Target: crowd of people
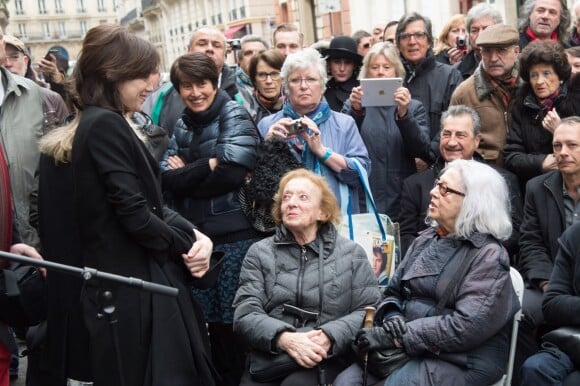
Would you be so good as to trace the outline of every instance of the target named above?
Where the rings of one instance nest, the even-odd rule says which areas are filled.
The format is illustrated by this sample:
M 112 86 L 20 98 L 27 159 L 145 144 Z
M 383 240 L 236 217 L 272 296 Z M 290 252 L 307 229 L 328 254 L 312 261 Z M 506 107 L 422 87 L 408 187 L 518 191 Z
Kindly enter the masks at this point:
M 518 309 L 524 311 L 518 332 L 512 385 L 578 385 L 580 358 L 541 338 L 559 326 L 580 326 L 579 266 L 580 260 L 580 75 L 580 0 L 570 10 L 564 0 L 525 0 L 517 26 L 507 25 L 492 4 L 480 3 L 446 21 L 436 36 L 429 18 L 414 11 L 349 36 L 335 36 L 325 45 L 305 46 L 303 33 L 293 24 L 281 24 L 273 31 L 272 42 L 258 35 L 244 35 L 235 53 L 237 66 L 227 65 L 228 41 L 220 29 L 206 25 L 194 30 L 186 51 L 172 63 L 169 83 L 159 84 L 160 58 L 155 46 L 118 25 L 102 24 L 87 31 L 75 68 L 69 74 L 58 53 L 50 53 L 35 66 L 45 75 L 41 81 L 24 42 L 6 35 L 0 47 L 0 251 L 136 278 L 179 289 L 175 298 L 102 278 L 75 278 L 56 271 L 42 271 L 46 282 L 47 319 L 37 326 L 7 325 L 6 309 L 0 310 L 0 386 L 7 386 L 16 346 L 12 329 L 28 331 L 29 355 L 27 385 L 220 385 L 430 385 L 487 386 L 496 383 L 506 371 L 512 319 Z M 400 263 L 382 292 L 364 249 L 337 231 L 343 214 L 367 212 L 360 176 L 366 176 L 378 210 L 400 224 Z M 407 359 L 385 377 L 369 374 L 365 360 L 371 350 L 398 350 Z M 258 228 L 248 214 L 258 209 L 247 188 L 251 182 L 270 186 L 265 214 L 276 228 Z M 366 103 L 366 81 L 398 78 L 400 82 L 383 105 Z M 526 285 L 521 305 L 510 281 L 510 266 L 520 271 Z M 277 156 L 289 155 L 300 168 L 278 175 Z M 266 377 L 258 370 L 263 359 L 286 364 Z M 0 301 L 7 293 L 5 275 L 14 265 L 1 262 Z M 373 326 L 362 326 L 366 306 L 378 307 Z M 251 181 L 258 166 L 272 167 L 267 181 Z M 281 154 L 264 154 L 267 143 L 283 144 Z

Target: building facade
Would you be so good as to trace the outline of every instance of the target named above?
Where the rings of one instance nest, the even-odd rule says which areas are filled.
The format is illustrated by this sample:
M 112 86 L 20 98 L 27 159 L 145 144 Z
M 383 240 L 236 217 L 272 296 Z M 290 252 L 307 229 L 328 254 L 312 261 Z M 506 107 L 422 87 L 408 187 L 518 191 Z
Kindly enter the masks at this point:
M 80 50 L 85 33 L 94 26 L 104 23 L 118 23 L 117 0 L 11 0 L 6 3 L 10 17 L 4 33 L 16 36 L 25 43 L 34 63 L 46 54 L 48 50 L 57 47 L 61 47 L 68 53 L 69 61 L 74 62 Z

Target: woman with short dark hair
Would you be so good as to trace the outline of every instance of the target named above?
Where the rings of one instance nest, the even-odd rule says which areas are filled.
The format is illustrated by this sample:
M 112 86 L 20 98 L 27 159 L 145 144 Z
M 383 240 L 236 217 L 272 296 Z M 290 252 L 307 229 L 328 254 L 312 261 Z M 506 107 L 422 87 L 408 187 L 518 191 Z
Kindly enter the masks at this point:
M 520 73 L 523 83 L 518 90 L 511 109 L 512 123 L 504 150 L 505 167 L 519 176 L 523 186 L 528 179 L 543 173 L 557 169 L 557 165 L 552 148 L 553 132 L 562 118 L 578 114 L 580 110 L 580 77 L 571 77 L 571 69 L 564 48 L 554 41 L 534 41 L 527 45 L 520 55 L 519 63 Z
M 244 348 L 236 343 L 232 328 L 233 318 L 232 302 L 236 291 L 243 258 L 249 246 L 263 237 L 252 226 L 240 208 L 238 196 L 239 190 L 248 174 L 255 166 L 258 135 L 253 122 L 245 109 L 217 87 L 219 72 L 213 60 L 203 53 L 189 53 L 178 58 L 172 66 L 170 74 L 172 83 L 186 105 L 181 118 L 177 122 L 168 149 L 161 162 L 162 170 L 163 190 L 169 195 L 174 209 L 193 223 L 213 240 L 215 249 L 226 253 L 216 287 L 204 289 L 193 289 L 202 306 L 208 327 L 215 365 L 222 378 L 222 385 L 238 385 L 244 361 Z

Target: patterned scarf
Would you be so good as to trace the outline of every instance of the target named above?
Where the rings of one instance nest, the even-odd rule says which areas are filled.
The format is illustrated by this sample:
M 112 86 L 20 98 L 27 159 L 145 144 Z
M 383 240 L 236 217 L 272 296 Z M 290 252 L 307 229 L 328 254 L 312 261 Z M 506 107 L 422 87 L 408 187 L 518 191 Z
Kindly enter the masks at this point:
M 543 111 L 550 111 L 554 105 L 554 102 L 556 98 L 560 93 L 560 89 L 559 87 L 556 91 L 543 100 L 542 101 L 538 100 L 539 104 Z
M 252 88 L 254 87 L 250 78 L 241 68 L 239 68 L 236 73 L 237 79 L 237 84 L 240 86 L 248 86 Z
M 12 240 L 13 226 L 12 220 L 13 220 L 11 192 L 8 164 L 2 144 L 0 142 L 0 251 L 9 251 Z
M 516 63 L 509 77 L 503 79 L 499 79 L 491 77 L 487 72 L 483 71 L 482 72 L 489 81 L 493 87 L 499 94 L 504 105 L 507 108 L 512 97 L 513 92 L 517 86 L 518 76 L 519 71 L 517 63 Z
M 316 174 L 323 175 L 323 171 L 317 157 L 310 151 L 307 143 L 300 135 L 296 138 L 302 144 L 302 152 L 301 156 L 304 166 L 310 170 L 314 171 Z M 327 121 L 330 118 L 332 111 L 324 97 L 314 110 L 306 114 L 306 116 L 315 122 L 319 128 L 321 124 Z M 288 101 L 285 101 L 283 108 L 283 116 L 295 119 L 302 118 L 294 109 Z

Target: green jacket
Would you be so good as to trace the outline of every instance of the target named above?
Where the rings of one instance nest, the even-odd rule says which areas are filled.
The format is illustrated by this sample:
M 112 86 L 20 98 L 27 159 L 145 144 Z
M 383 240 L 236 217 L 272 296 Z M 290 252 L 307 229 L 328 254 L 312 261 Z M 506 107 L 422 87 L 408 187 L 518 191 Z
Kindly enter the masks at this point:
M 0 68 L 1 79 L 4 95 L 0 109 L 0 141 L 4 148 L 9 166 L 13 203 L 15 214 L 16 226 L 23 242 L 36 247 L 40 246 L 37 231 L 33 225 L 37 223 L 37 206 L 39 150 L 38 141 L 43 132 L 44 119 L 40 89 L 33 81 L 12 74 L 4 68 Z

